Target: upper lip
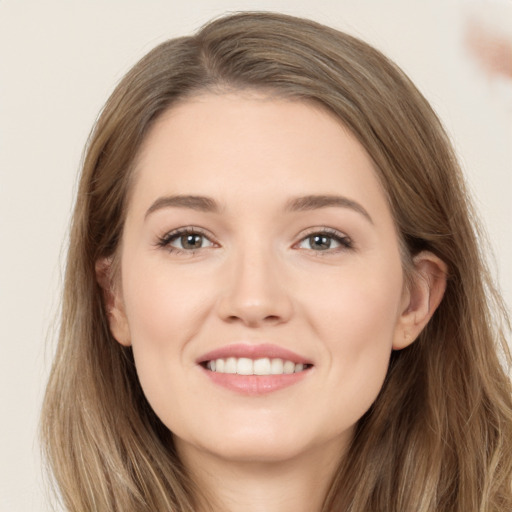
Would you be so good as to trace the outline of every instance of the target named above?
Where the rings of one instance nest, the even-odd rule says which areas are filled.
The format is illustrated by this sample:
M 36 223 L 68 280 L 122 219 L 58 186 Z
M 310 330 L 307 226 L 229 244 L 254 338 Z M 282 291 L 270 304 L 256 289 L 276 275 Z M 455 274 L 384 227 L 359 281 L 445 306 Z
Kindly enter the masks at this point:
M 266 358 L 277 358 L 291 361 L 295 363 L 312 364 L 310 360 L 288 349 L 272 344 L 257 344 L 237 343 L 220 347 L 200 356 L 196 361 L 199 364 L 218 359 L 225 359 L 230 357 L 255 359 Z

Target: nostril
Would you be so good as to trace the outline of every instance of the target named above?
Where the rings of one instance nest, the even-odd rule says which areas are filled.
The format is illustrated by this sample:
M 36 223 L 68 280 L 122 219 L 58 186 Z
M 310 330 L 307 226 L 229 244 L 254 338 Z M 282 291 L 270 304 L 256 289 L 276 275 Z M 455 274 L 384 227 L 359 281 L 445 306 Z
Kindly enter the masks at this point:
M 283 319 L 278 315 L 268 315 L 264 316 L 256 315 L 239 315 L 241 316 L 234 315 L 230 315 L 225 319 L 228 323 L 232 323 L 241 322 L 250 326 L 256 326 L 260 324 L 273 324 L 280 323 Z
M 239 322 L 252 327 L 259 325 L 275 325 L 289 320 L 292 315 L 293 308 L 290 298 L 284 290 L 263 293 L 252 290 L 252 293 L 240 289 L 235 293 L 229 293 L 221 297 L 218 306 L 217 313 L 223 320 L 231 324 Z

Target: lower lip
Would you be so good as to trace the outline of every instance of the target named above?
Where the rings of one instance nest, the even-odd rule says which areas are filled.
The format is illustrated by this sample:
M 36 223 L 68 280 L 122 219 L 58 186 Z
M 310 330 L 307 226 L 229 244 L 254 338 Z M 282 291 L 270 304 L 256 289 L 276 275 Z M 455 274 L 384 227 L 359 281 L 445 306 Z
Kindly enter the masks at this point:
M 203 370 L 213 383 L 238 393 L 249 395 L 261 395 L 280 390 L 293 385 L 299 382 L 309 374 L 311 368 L 293 374 L 271 375 L 260 376 L 254 375 L 243 375 L 214 372 L 204 368 Z

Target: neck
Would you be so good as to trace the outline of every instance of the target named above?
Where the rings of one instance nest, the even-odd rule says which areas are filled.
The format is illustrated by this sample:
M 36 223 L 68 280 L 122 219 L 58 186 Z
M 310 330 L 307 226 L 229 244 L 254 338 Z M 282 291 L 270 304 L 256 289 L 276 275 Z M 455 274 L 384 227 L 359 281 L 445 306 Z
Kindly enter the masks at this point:
M 201 501 L 198 505 L 198 512 L 321 512 L 322 505 L 339 462 L 339 449 L 321 453 L 315 452 L 303 454 L 298 458 L 275 462 L 234 461 L 220 458 L 215 455 L 197 451 L 189 446 L 185 449 L 179 449 L 180 456 L 202 494 Z

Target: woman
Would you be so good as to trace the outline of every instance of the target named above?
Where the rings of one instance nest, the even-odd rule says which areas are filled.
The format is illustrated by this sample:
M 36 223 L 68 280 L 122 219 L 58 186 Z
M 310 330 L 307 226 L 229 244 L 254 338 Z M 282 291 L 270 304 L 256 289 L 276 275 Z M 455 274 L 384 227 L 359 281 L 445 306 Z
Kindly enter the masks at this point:
M 510 382 L 501 363 L 510 363 L 504 330 L 508 324 L 503 304 L 494 289 L 479 250 L 473 212 L 450 144 L 434 112 L 406 76 L 380 53 L 359 40 L 309 21 L 270 13 L 242 13 L 213 21 L 194 36 L 167 41 L 145 56 L 118 85 L 98 121 L 87 148 L 73 222 L 65 286 L 60 342 L 46 395 L 42 429 L 48 460 L 68 510 L 181 511 L 231 510 L 300 511 L 502 511 L 512 509 L 512 426 Z

